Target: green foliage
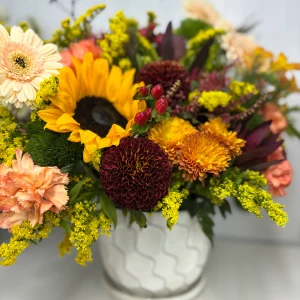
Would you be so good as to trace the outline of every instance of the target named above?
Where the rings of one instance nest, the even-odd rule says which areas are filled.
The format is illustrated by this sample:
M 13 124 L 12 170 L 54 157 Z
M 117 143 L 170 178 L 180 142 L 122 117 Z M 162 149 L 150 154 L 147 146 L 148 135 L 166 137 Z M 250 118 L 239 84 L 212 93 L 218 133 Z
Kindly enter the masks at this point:
M 289 119 L 288 120 L 288 127 L 286 128 L 286 132 L 289 136 L 296 137 L 300 139 L 300 131 L 295 127 L 294 122 L 293 120 Z
M 214 223 L 210 215 L 214 215 L 215 213 L 213 204 L 207 201 L 203 201 L 202 203 L 199 203 L 197 213 L 197 217 L 201 227 L 203 231 L 211 242 L 213 245 L 213 241 L 214 233 L 213 231 Z
M 67 233 L 70 233 L 71 229 L 69 222 L 63 219 L 61 219 L 60 222 L 60 227 L 64 229 Z
M 255 128 L 264 122 L 263 116 L 262 116 L 258 114 L 253 114 L 249 121 L 248 120 L 247 126 L 248 130 L 251 130 Z
M 175 30 L 175 34 L 178 35 L 180 35 L 187 39 L 190 39 L 194 37 L 200 30 L 204 30 L 210 28 L 211 26 L 205 22 L 201 20 L 188 18 L 184 20 L 181 23 L 179 28 Z
M 78 182 L 69 192 L 69 196 L 71 201 L 75 201 L 77 197 L 78 196 L 80 191 L 82 187 L 84 182 L 82 180 Z
M 54 132 L 44 128 L 45 123 L 40 121 L 31 122 L 26 126 L 26 130 L 29 137 L 28 142 L 25 148 L 25 152 L 29 153 L 35 163 L 40 166 L 56 166 L 60 168 L 67 166 L 76 162 L 77 161 L 82 160 L 83 146 L 79 143 L 75 143 L 68 141 L 69 134 L 63 134 Z
M 228 201 L 226 200 L 224 200 L 222 205 L 220 206 L 219 207 L 220 212 L 224 219 L 225 217 L 226 219 L 226 213 L 231 213 L 231 207 Z
M 114 202 L 103 193 L 100 197 L 100 202 L 101 208 L 104 212 L 107 217 L 113 221 L 115 228 L 117 225 L 117 219 L 116 208 Z
M 132 210 L 131 213 L 131 223 L 134 222 L 135 222 L 142 228 L 147 228 L 147 219 L 143 212 L 139 211 Z

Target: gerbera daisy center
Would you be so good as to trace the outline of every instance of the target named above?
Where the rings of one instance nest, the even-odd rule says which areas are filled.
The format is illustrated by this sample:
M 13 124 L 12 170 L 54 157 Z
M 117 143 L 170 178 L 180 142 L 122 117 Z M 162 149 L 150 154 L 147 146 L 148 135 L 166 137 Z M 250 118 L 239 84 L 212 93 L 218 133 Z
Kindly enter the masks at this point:
M 108 101 L 104 98 L 98 97 L 85 97 L 77 103 L 75 111 L 74 119 L 80 123 L 80 127 L 86 130 L 90 130 L 97 134 L 101 137 L 105 137 L 108 133 L 114 123 L 124 128 L 126 127 L 127 121 L 116 109 L 113 104 Z
M 11 72 L 15 74 L 16 75 L 23 75 L 28 73 L 30 65 L 32 64 L 31 58 L 23 52 L 19 51 L 14 51 L 16 52 L 12 52 L 10 56 L 11 66 Z
M 17 57 L 15 60 L 16 63 L 23 68 L 27 67 L 26 66 L 26 64 L 23 57 Z

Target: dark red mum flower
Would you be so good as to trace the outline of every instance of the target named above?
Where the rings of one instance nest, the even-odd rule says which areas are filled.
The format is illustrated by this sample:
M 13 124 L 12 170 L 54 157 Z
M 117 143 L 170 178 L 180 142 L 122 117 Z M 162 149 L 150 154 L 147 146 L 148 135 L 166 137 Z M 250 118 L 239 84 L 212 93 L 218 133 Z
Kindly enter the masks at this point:
M 118 146 L 113 146 L 107 149 L 102 156 L 100 170 L 100 181 L 106 193 L 118 206 L 129 209 L 141 210 L 145 211 L 153 209 L 160 200 L 167 195 L 169 186 L 171 182 L 171 166 L 165 153 L 158 145 L 151 141 L 144 138 L 135 138 L 129 137 L 122 140 Z
M 179 63 L 175 61 L 170 60 L 162 61 L 152 62 L 147 64 L 139 71 L 138 76 L 138 80 L 145 82 L 146 85 L 150 84 L 153 86 L 161 83 L 165 93 L 170 90 L 177 80 L 180 80 L 180 86 L 174 95 L 169 101 L 172 108 L 175 108 L 176 104 L 186 100 L 190 89 L 190 77 L 188 71 Z

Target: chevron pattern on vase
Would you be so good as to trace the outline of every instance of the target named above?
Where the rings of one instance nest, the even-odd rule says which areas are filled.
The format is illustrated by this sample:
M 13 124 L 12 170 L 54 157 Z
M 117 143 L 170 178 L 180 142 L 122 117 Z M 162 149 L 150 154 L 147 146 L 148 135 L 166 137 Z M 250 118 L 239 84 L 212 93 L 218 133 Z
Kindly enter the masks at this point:
M 210 242 L 204 234 L 198 222 L 195 218 L 191 218 L 187 212 L 181 212 L 179 218 L 178 222 L 171 231 L 167 227 L 165 222 L 160 213 L 154 213 L 148 217 L 148 227 L 145 229 L 141 229 L 135 224 L 129 227 L 129 220 L 122 215 L 122 212 L 118 211 L 118 226 L 112 233 L 111 237 L 103 236 L 97 241 L 105 272 L 109 279 L 117 289 L 124 291 L 128 294 L 142 297 L 146 299 L 161 297 L 168 297 L 178 295 L 187 291 L 198 281 L 202 274 L 204 266 L 208 258 L 210 247 Z

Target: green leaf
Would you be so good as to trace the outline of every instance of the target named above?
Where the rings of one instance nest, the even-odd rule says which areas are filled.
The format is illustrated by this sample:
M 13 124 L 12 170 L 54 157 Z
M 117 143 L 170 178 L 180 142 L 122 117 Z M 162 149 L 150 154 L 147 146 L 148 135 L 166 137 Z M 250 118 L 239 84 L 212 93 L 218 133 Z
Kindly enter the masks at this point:
M 287 114 L 291 112 L 295 112 L 300 111 L 300 106 L 291 106 L 293 107 L 288 107 L 286 111 L 285 110 L 285 114 Z
M 261 76 L 260 77 L 266 81 L 268 83 L 274 86 L 279 89 L 281 88 L 281 86 L 277 76 L 275 75 L 277 74 L 271 73 L 263 73 L 259 75 Z
M 160 122 L 165 119 L 169 119 L 170 117 L 170 113 L 166 112 L 163 114 L 157 114 L 155 118 L 155 119 L 156 122 Z
M 186 38 L 186 39 L 190 39 L 194 37 L 200 30 L 204 30 L 210 28 L 211 26 L 205 22 L 204 21 L 195 19 L 187 18 L 181 22 L 180 26 L 175 32 L 176 35 L 180 35 Z
M 38 245 L 36 241 L 32 240 L 29 240 L 29 242 L 35 245 Z
M 117 223 L 117 219 L 116 208 L 114 202 L 104 194 L 102 194 L 100 198 L 100 202 L 101 208 L 104 212 L 106 216 L 112 220 L 114 224 L 114 225 L 116 229 Z
M 73 163 L 71 164 L 70 164 L 60 169 L 62 173 L 69 173 L 73 168 L 75 164 Z
M 126 217 L 127 217 L 128 213 L 128 210 L 124 208 L 125 209 L 122 209 L 123 216 Z
M 262 116 L 258 114 L 254 114 L 247 123 L 247 127 L 249 131 L 250 131 L 258 126 L 264 122 L 264 120 Z
M 83 181 L 79 181 L 69 192 L 69 196 L 71 201 L 74 201 L 77 197 L 83 185 Z
M 287 123 L 289 123 L 287 128 L 286 129 L 287 134 L 289 134 L 291 136 L 295 136 L 300 139 L 300 133 L 299 131 L 289 119 L 289 122 Z
M 70 225 L 66 220 L 61 219 L 60 223 L 60 227 L 61 227 L 68 233 L 70 233 L 71 230 Z
M 226 218 L 226 213 L 231 213 L 231 208 L 229 202 L 226 200 L 224 200 L 223 204 L 220 206 L 219 207 L 220 212 L 224 219 Z
M 199 82 L 195 80 L 192 80 L 190 85 L 191 87 L 191 91 L 193 91 L 199 88 Z
M 132 219 L 142 228 L 147 228 L 147 221 L 146 217 L 143 212 L 139 211 L 137 211 L 133 210 L 132 212 L 131 210 L 132 215 Z
M 211 242 L 213 245 L 213 239 L 214 233 L 213 231 L 214 223 L 210 216 L 206 215 L 204 216 L 198 216 L 198 220 L 201 226 L 203 231 L 208 238 Z

